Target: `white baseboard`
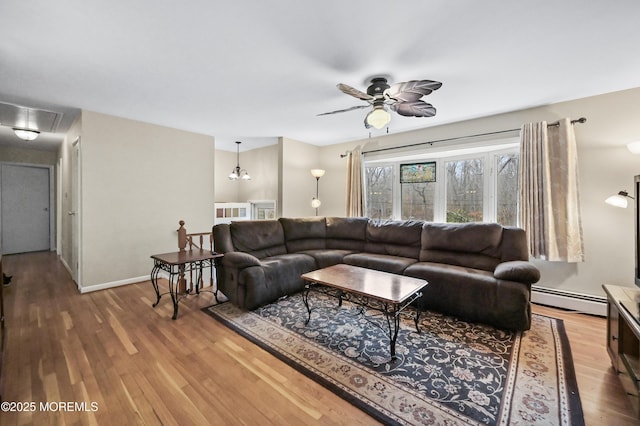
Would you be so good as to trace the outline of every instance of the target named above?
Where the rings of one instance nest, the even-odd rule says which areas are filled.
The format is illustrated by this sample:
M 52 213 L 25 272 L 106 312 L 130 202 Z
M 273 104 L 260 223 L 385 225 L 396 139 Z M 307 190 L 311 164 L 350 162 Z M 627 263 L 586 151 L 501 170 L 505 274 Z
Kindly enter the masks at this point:
M 582 294 L 569 291 L 543 287 L 537 286 L 532 286 L 531 302 L 535 303 L 565 309 L 588 314 L 606 317 L 607 313 L 606 298 L 602 297 Z
M 101 290 L 117 287 L 125 285 L 147 281 L 151 280 L 150 279 L 149 275 L 143 275 L 145 276 L 131 278 L 117 281 L 94 285 L 81 287 L 80 291 L 82 294 L 91 292 Z

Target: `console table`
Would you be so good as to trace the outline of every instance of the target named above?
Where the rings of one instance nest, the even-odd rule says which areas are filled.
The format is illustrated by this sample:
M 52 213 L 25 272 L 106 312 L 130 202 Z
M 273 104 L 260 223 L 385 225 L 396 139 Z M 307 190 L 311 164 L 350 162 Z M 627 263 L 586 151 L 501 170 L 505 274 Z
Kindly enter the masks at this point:
M 195 283 L 195 293 L 199 295 L 203 269 L 209 267 L 211 272 L 211 285 L 213 288 L 213 273 L 214 259 L 223 257 L 223 254 L 219 254 L 210 250 L 196 249 L 198 250 L 184 250 L 168 253 L 152 255 L 151 257 L 154 261 L 154 265 L 151 273 L 151 281 L 155 291 L 157 298 L 156 302 L 151 306 L 157 306 L 162 295 L 159 290 L 157 279 L 161 271 L 168 273 L 169 277 L 169 289 L 174 309 L 172 319 L 175 320 L 178 314 L 178 302 L 185 296 L 191 293 L 191 285 L 188 289 L 185 284 L 185 273 L 195 272 L 196 276 Z M 211 291 L 214 295 L 216 302 L 218 302 L 218 290 L 216 285 L 215 291 Z
M 602 285 L 607 295 L 607 349 L 613 365 L 621 380 L 623 386 L 630 400 L 636 416 L 640 418 L 640 304 L 640 289 L 610 285 Z

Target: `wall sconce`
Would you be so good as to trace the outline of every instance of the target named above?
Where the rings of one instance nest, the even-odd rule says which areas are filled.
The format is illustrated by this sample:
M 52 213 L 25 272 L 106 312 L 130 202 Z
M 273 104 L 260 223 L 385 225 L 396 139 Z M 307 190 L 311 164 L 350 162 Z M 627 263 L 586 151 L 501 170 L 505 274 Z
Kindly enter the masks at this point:
M 313 209 L 314 207 L 316 211 L 315 213 L 316 217 L 318 214 L 318 210 L 321 204 L 321 202 L 319 199 L 319 179 L 325 174 L 325 170 L 319 169 L 313 169 L 309 172 L 311 172 L 312 176 L 316 178 L 316 196 L 312 198 L 311 205 Z
M 625 191 L 619 191 L 618 193 L 607 198 L 605 202 L 610 205 L 621 208 L 627 208 L 628 204 L 628 199 L 626 198 L 635 199 Z
M 636 154 L 640 154 L 640 141 L 634 141 L 636 142 L 631 142 L 627 144 L 627 148 L 631 153 Z

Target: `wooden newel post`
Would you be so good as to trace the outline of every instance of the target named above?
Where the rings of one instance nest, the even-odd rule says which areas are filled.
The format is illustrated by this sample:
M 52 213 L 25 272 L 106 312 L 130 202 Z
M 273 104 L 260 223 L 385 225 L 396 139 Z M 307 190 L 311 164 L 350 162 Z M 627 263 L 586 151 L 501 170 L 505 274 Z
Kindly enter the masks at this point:
M 177 230 L 178 234 L 178 246 L 180 251 L 185 251 L 185 250 L 187 243 L 187 232 L 185 228 L 184 227 L 185 222 L 181 219 L 179 222 L 180 228 Z
M 187 235 L 186 237 L 187 232 L 184 226 L 185 222 L 181 219 L 179 222 L 180 228 L 177 230 L 178 234 L 178 243 L 179 251 L 185 251 L 187 243 Z M 178 293 L 186 293 L 186 280 L 184 274 L 184 268 L 185 267 L 181 266 L 179 271 L 178 286 Z

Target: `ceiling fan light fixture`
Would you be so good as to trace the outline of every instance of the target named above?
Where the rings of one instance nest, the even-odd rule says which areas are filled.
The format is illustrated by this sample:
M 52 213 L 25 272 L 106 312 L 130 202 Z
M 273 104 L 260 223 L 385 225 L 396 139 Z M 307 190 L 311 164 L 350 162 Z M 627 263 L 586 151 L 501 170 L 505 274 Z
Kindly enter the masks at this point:
M 388 111 L 386 111 L 384 107 L 374 107 L 373 111 L 372 111 L 366 116 L 365 121 L 368 127 L 373 127 L 377 129 L 382 129 L 391 122 L 391 116 Z
M 40 132 L 36 130 L 17 128 L 13 128 L 13 130 L 16 135 L 16 136 L 25 141 L 30 141 L 34 140 L 39 136 Z

